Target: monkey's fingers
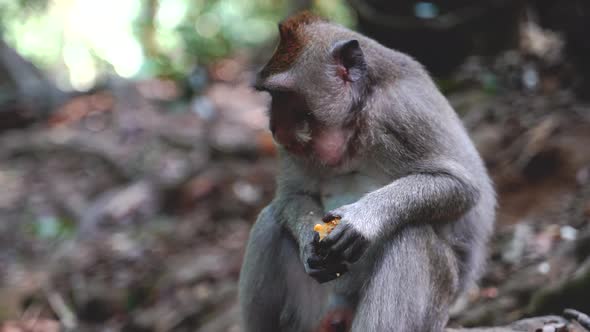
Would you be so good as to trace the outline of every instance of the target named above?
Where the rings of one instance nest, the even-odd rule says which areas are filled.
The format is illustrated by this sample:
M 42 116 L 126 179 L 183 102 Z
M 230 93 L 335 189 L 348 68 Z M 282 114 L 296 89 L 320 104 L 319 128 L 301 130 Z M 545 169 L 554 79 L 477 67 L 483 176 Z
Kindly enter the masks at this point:
M 335 241 L 331 243 L 330 252 L 339 254 L 341 253 L 355 243 L 360 236 L 360 235 L 349 227 L 343 230 L 341 235 Z
M 309 269 L 307 272 L 310 276 L 320 283 L 324 283 L 335 279 L 339 277 L 343 274 L 349 270 L 345 264 L 339 264 L 337 265 L 332 265 L 326 268 L 320 269 Z
M 312 243 L 317 246 L 320 242 L 320 237 L 319 233 L 315 232 L 313 238 Z
M 326 268 L 327 264 L 325 258 L 317 255 L 313 255 L 307 259 L 307 265 L 312 269 L 322 269 Z
M 327 237 L 322 242 L 323 250 L 327 252 L 327 257 L 338 257 L 340 261 L 345 261 L 351 263 L 356 262 L 362 255 L 368 247 L 369 241 L 357 231 L 349 225 L 342 225 L 342 228 L 338 230 L 338 233 L 334 232 Z
M 325 260 L 329 254 L 329 251 L 327 247 L 323 245 L 322 241 L 320 241 L 320 237 L 318 233 L 315 233 L 312 242 L 309 244 L 311 248 L 311 252 L 313 256 L 314 256 L 319 260 Z
M 335 219 L 341 219 L 342 217 L 342 216 L 335 214 L 328 212 L 322 219 L 323 222 L 326 223 L 333 221 Z
M 320 247 L 329 248 L 330 248 L 343 237 L 347 233 L 350 228 L 350 226 L 346 224 L 342 224 L 334 228 L 334 230 L 325 238 L 319 243 Z

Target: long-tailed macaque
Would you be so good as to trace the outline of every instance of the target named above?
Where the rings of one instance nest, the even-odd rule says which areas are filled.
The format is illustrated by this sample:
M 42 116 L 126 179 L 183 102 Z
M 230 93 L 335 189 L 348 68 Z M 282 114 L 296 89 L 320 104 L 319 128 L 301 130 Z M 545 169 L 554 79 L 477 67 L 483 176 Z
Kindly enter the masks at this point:
M 495 193 L 483 163 L 457 115 L 421 65 L 405 54 L 389 49 L 366 37 L 307 13 L 288 18 L 279 25 L 280 43 L 271 59 L 257 76 L 255 88 L 271 93 L 270 128 L 279 150 L 280 168 L 275 199 L 260 214 L 251 232 L 240 277 L 240 300 L 245 328 L 249 332 L 306 331 L 347 331 L 362 332 L 385 331 L 417 332 L 442 331 L 447 322 L 449 306 L 466 287 L 476 280 L 486 257 L 486 248 L 495 218 Z M 321 242 L 313 230 L 314 224 L 340 217 L 340 224 Z

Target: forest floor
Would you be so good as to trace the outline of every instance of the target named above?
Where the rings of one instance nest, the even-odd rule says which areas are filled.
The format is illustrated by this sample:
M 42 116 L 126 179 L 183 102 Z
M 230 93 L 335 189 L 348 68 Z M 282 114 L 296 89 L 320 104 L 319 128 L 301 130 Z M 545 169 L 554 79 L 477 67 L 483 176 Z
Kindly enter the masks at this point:
M 252 74 L 241 58 L 223 60 L 210 69 L 212 79 L 207 89 L 188 103 L 176 102 L 179 92 L 173 81 L 157 80 L 120 84 L 114 88 L 73 98 L 49 118 L 29 128 L 0 132 L 0 323 L 0 332 L 59 331 L 58 323 L 73 331 L 240 331 L 236 301 L 237 280 L 247 234 L 257 214 L 272 198 L 276 168 L 274 144 L 267 130 L 266 106 L 269 98 L 247 87 Z M 486 64 L 473 60 L 460 71 L 447 95 L 464 120 L 493 177 L 499 196 L 498 218 L 488 268 L 478 288 L 472 289 L 453 309 L 452 326 L 500 326 L 531 315 L 561 314 L 567 306 L 590 313 L 590 104 L 575 97 L 559 73 L 538 71 L 540 80 L 531 86 L 526 79 L 531 62 L 513 52 Z

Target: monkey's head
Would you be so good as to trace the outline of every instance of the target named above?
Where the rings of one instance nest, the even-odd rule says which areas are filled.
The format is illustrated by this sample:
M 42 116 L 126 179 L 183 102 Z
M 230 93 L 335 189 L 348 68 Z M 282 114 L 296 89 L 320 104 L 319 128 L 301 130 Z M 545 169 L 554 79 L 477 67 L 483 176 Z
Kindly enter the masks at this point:
M 293 154 L 312 159 L 328 166 L 337 166 L 354 154 L 354 141 L 358 132 L 359 122 L 362 103 L 367 92 L 367 64 L 361 45 L 360 35 L 305 12 L 289 18 L 279 24 L 280 41 L 272 57 L 258 75 L 255 87 L 259 90 L 268 91 L 272 98 L 270 109 L 270 128 L 277 143 Z

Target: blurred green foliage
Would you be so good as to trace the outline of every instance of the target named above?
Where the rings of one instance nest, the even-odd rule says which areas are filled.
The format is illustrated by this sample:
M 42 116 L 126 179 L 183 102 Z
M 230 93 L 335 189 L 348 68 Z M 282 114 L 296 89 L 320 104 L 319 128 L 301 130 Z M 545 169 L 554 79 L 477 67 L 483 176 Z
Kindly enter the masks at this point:
M 30 231 L 30 233 L 40 239 L 47 240 L 55 240 L 59 239 L 68 238 L 73 235 L 75 230 L 74 226 L 75 224 L 71 221 L 63 219 L 53 216 L 39 216 L 33 221 L 27 225 Z
M 86 89 L 91 87 L 101 75 L 113 71 L 124 77 L 176 76 L 185 74 L 198 65 L 205 65 L 242 49 L 255 49 L 271 41 L 277 34 L 276 24 L 294 7 L 293 0 L 75 0 L 68 1 L 47 0 L 0 0 L 0 34 L 5 41 L 40 67 L 50 73 L 62 88 Z M 353 15 L 344 0 L 316 0 L 311 2 L 314 11 L 346 26 L 354 25 Z

